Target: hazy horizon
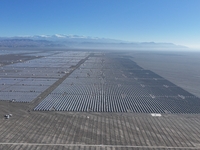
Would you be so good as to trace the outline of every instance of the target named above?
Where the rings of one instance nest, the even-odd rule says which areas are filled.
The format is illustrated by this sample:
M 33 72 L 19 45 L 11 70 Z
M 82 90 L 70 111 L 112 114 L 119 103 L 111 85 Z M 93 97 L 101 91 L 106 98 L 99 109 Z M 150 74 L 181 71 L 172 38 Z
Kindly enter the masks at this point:
M 54 0 L 50 1 L 44 0 L 43 1 L 37 0 L 31 1 L 20 0 L 16 1 L 0 1 L 0 9 L 1 27 L 0 29 L 1 37 L 7 37 L 33 35 L 51 35 L 58 34 L 75 35 L 104 38 L 135 42 L 145 42 L 168 43 L 172 43 L 198 49 L 200 46 L 199 42 L 200 38 L 200 20 L 198 16 L 200 12 L 199 6 L 200 2 L 199 0 L 194 0 L 190 1 L 186 0 L 170 0 L 166 1 L 154 0 L 148 0 L 138 1 L 126 0 L 125 2 L 121 0 L 117 1 L 113 0 L 108 1 L 106 0 L 98 0 L 94 1 L 90 0 L 85 1 L 77 0 L 72 1 L 70 0 L 64 0 L 58 1 Z

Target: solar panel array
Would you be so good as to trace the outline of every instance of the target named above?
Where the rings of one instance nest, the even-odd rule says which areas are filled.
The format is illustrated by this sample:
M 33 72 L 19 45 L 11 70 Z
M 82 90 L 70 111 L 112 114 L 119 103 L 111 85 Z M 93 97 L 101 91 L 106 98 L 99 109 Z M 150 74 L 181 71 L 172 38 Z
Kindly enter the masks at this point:
M 77 69 L 61 84 L 40 103 L 34 110 L 51 111 L 49 110 L 66 111 L 77 111 L 108 112 L 126 112 L 149 113 L 200 113 L 200 99 L 191 94 L 151 71 L 143 69 L 134 62 L 129 59 L 120 57 L 116 58 L 108 54 L 103 56 L 103 54 L 97 57 L 95 56 L 91 57 Z
M 88 54 L 89 53 L 84 52 L 80 53 L 74 52 L 65 52 L 61 53 L 48 56 L 19 63 L 8 65 L 1 67 L 0 72 L 0 77 L 13 78 L 18 78 L 16 77 L 25 78 L 33 77 L 40 78 L 61 78 L 65 75 L 61 72 L 69 71 L 69 70 L 71 66 L 75 66 L 80 60 L 85 58 Z
M 17 102 L 29 102 L 33 100 L 45 90 L 56 81 L 56 79 L 52 79 L 36 78 L 1 78 L 0 81 L 0 100 L 11 100 Z
M 60 78 L 62 78 L 65 74 L 71 70 L 71 67 L 75 66 L 78 62 L 88 56 L 87 52 L 67 52 L 34 52 L 36 53 L 30 52 L 23 55 L 30 56 L 44 56 L 42 57 L 26 61 L 12 64 L 3 66 L 0 69 L 0 100 L 13 100 L 16 102 L 29 102 L 33 100 L 39 96 L 39 95 Z

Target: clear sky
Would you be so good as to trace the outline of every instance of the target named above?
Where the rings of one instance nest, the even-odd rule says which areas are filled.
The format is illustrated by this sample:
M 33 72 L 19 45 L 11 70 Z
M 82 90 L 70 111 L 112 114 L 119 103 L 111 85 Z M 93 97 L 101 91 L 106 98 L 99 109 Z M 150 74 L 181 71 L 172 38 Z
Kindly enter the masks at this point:
M 138 42 L 170 42 L 181 45 L 200 48 L 200 0 L 0 0 L 0 36 L 38 35 L 45 34 L 49 35 L 58 34 L 65 34 L 67 35 L 72 34 L 96 37 L 117 39 Z

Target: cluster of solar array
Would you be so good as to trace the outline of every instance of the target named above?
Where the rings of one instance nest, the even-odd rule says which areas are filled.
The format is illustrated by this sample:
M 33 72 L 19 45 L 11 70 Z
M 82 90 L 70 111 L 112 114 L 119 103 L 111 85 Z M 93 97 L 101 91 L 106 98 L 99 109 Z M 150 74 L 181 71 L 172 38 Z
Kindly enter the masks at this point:
M 43 92 L 60 78 L 64 76 L 68 72 L 70 71 L 71 67 L 75 66 L 78 62 L 86 57 L 89 54 L 85 52 L 59 52 L 61 53 L 54 52 L 32 53 L 28 52 L 31 54 L 24 54 L 28 56 L 31 55 L 39 57 L 38 58 L 27 61 L 16 63 L 9 65 L 2 66 L 0 70 L 0 100 L 6 100 L 18 102 L 29 102 L 33 100 L 39 96 Z M 39 56 L 44 56 L 40 58 Z
M 104 112 L 126 112 L 149 113 L 200 113 L 200 99 L 180 88 L 156 74 L 148 70 L 145 70 L 129 59 L 125 58 L 114 58 L 110 56 L 106 56 L 102 55 L 101 57 L 91 57 L 68 77 L 65 81 L 61 84 L 38 105 L 34 110 L 46 110 L 69 111 L 81 111 Z
M 56 79 L 52 79 L 36 78 L 1 78 L 0 81 L 0 100 L 8 100 L 16 102 L 29 102 L 33 100 L 49 87 L 51 85 L 56 81 Z
M 1 67 L 0 72 L 0 79 L 1 77 L 12 78 L 18 78 L 16 77 L 23 78 L 31 77 L 34 78 L 54 78 L 58 79 L 63 77 L 65 72 L 69 71 L 71 66 L 75 66 L 79 61 L 85 58 L 85 57 L 89 54 L 84 52 L 80 53 L 76 52 L 72 52 L 68 51 L 70 52 L 64 52 L 56 54 L 53 54 L 49 55 L 48 53 L 44 53 L 40 54 L 41 53 L 31 54 L 25 54 L 28 56 L 34 55 L 39 57 L 41 55 L 45 57 L 17 63 Z

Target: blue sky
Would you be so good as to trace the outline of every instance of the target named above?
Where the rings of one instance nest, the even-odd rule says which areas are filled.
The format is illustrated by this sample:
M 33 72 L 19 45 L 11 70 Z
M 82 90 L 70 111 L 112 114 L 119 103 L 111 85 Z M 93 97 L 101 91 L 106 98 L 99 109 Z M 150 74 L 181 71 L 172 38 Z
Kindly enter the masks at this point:
M 138 42 L 170 42 L 181 45 L 187 45 L 185 46 L 200 48 L 200 0 L 0 0 L 0 36 L 38 35 L 45 34 L 51 35 L 54 34 L 70 34 L 117 39 Z

